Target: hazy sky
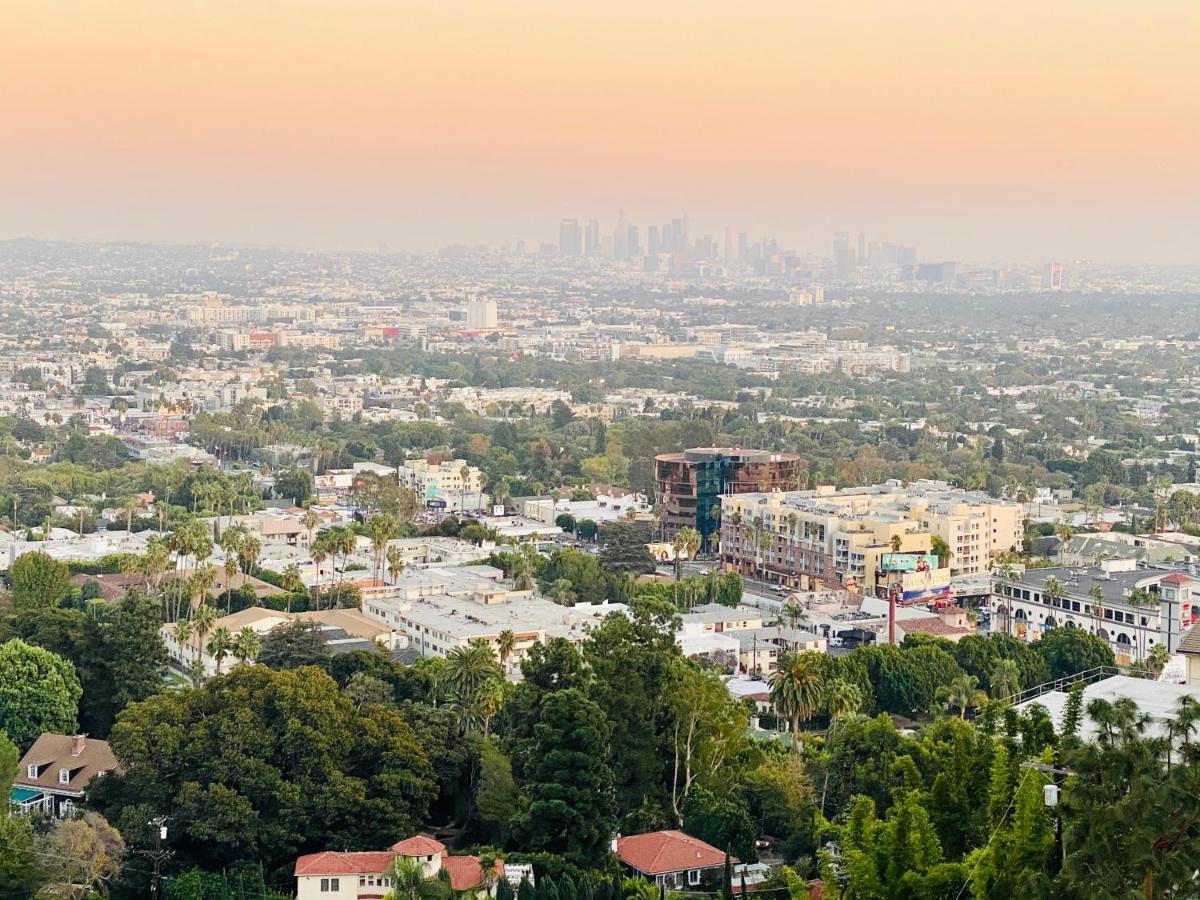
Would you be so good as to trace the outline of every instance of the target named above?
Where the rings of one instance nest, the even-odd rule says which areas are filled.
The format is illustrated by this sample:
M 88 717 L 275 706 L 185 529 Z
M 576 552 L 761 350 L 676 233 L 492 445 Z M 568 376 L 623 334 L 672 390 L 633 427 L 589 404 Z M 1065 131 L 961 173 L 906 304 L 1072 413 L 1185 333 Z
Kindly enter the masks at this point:
M 0 237 L 202 239 L 349 247 L 430 248 L 448 242 L 554 241 L 560 217 L 599 218 L 610 229 L 620 205 L 642 225 L 687 212 L 694 234 L 723 227 L 776 234 L 793 246 L 827 252 L 833 229 L 866 230 L 870 237 L 917 244 L 924 258 L 1105 258 L 1200 262 L 1200 0 L 936 0 L 705 2 L 701 0 L 512 0 L 505 2 L 182 0 L 0 1 L 0 129 Z

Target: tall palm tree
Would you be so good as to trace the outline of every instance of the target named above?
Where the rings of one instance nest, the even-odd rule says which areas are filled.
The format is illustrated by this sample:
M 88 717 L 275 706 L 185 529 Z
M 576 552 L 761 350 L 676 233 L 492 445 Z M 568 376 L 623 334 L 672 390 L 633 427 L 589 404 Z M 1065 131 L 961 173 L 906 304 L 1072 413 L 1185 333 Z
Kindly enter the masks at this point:
M 819 673 L 803 655 L 787 654 L 779 658 L 776 669 L 770 677 L 770 697 L 779 715 L 787 719 L 790 725 L 792 751 L 799 753 L 799 732 L 800 722 L 809 719 L 819 707 L 821 700 L 821 685 Z
M 482 725 L 482 732 L 485 737 L 489 734 L 491 721 L 500 710 L 505 700 L 504 682 L 498 679 L 492 679 L 484 684 L 477 693 L 475 702 Z
M 507 672 L 507 664 L 509 659 L 515 651 L 517 640 L 514 632 L 510 629 L 504 629 L 499 633 L 496 643 L 496 651 L 502 668 Z
M 403 552 L 400 546 L 393 545 L 388 547 L 386 553 L 386 558 L 387 568 L 393 585 L 396 584 L 399 575 L 404 571 L 405 563 L 403 556 Z
M 261 643 L 258 634 L 249 626 L 244 626 L 233 639 L 232 652 L 239 663 L 244 665 L 249 661 L 256 659 L 260 649 Z
M 244 587 L 246 578 L 256 566 L 261 554 L 261 541 L 256 537 L 252 535 L 245 539 L 238 551 L 238 560 L 241 565 L 243 575 L 242 584 Z
M 172 634 L 180 649 L 180 661 L 182 665 L 183 660 L 184 646 L 192 640 L 193 629 L 191 620 L 186 618 L 180 618 L 174 622 Z
M 216 610 L 212 605 L 201 602 L 195 610 L 192 619 L 194 660 L 199 661 L 200 648 L 204 645 L 206 637 L 212 630 L 217 617 Z
M 232 555 L 226 557 L 223 567 L 226 578 L 226 614 L 231 612 L 233 584 L 234 576 L 238 573 L 239 568 L 238 560 Z
M 317 610 L 319 611 L 321 607 L 321 600 L 320 593 L 321 589 L 320 576 L 320 569 L 322 565 L 328 557 L 327 548 L 319 535 L 317 540 L 310 544 L 310 556 L 316 569 L 316 578 L 313 590 Z
M 234 638 L 225 626 L 218 626 L 213 631 L 206 645 L 206 653 L 216 661 L 216 674 L 220 675 L 224 659 L 229 655 L 233 647 Z
M 373 552 L 373 576 L 375 580 L 382 580 L 383 555 L 396 529 L 397 523 L 392 516 L 385 514 L 378 514 L 367 520 L 366 526 Z
M 314 532 L 321 520 L 319 515 L 314 508 L 310 506 L 305 511 L 300 518 L 300 524 L 306 529 L 308 536 L 308 543 L 311 548 Z
M 947 685 L 943 685 L 938 688 L 935 697 L 946 709 L 958 709 L 960 719 L 965 718 L 965 714 L 968 709 L 979 708 L 987 702 L 987 695 L 978 688 L 978 680 L 974 675 L 964 674 L 957 677 Z

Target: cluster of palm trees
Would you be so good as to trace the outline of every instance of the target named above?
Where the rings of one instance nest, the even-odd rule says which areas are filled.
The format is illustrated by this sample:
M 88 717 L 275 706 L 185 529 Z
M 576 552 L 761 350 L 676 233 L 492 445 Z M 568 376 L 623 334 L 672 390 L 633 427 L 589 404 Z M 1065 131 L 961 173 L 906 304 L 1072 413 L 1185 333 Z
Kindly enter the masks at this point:
M 218 541 L 219 546 L 226 552 L 226 560 L 224 568 L 227 578 L 226 585 L 228 590 L 233 590 L 233 577 L 239 573 L 242 575 L 241 586 L 245 585 L 246 576 L 250 574 L 256 566 L 262 550 L 261 542 L 245 525 L 239 524 L 227 528 L 221 535 Z
M 247 513 L 260 506 L 261 498 L 253 488 L 251 472 L 245 472 L 230 476 L 220 474 L 216 477 L 193 482 L 189 492 L 194 512 L 212 512 L 219 516 L 225 513 L 232 516 L 239 507 L 243 513 Z
M 358 536 L 353 530 L 345 526 L 331 526 L 319 531 L 310 545 L 310 556 L 317 569 L 317 579 L 314 600 L 317 610 L 322 607 L 320 568 L 326 560 L 330 560 L 331 564 L 329 588 L 327 592 L 331 603 L 336 602 L 336 596 L 344 578 L 348 557 L 357 550 Z M 341 565 L 337 564 L 340 555 Z
M 221 674 L 224 660 L 232 655 L 241 665 L 257 658 L 260 648 L 260 639 L 256 632 L 247 625 L 234 635 L 225 626 L 216 626 L 217 611 L 211 604 L 200 603 L 189 618 L 181 618 L 175 622 L 172 633 L 182 652 L 185 645 L 191 643 L 192 657 L 189 672 L 194 686 L 198 686 L 204 679 L 206 672 L 201 656 L 201 649 L 216 662 L 216 674 Z
M 504 704 L 506 688 L 505 673 L 508 660 L 516 648 L 516 636 L 511 630 L 505 630 L 498 637 L 496 649 L 487 641 L 474 641 L 464 647 L 454 647 L 448 653 L 436 676 L 435 694 L 440 701 L 455 711 L 460 729 L 465 733 L 473 731 L 488 735 L 492 721 Z

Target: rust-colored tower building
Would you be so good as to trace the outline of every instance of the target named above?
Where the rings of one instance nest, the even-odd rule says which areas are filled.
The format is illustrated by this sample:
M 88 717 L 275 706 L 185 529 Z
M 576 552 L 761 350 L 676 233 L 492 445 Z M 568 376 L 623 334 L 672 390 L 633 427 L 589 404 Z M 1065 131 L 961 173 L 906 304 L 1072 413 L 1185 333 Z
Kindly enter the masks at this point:
M 681 528 L 692 526 L 701 534 L 704 550 L 709 550 L 710 537 L 719 530 L 720 495 L 726 494 L 795 489 L 803 464 L 796 454 L 751 449 L 710 447 L 689 449 L 679 453 L 659 454 L 655 459 L 657 498 L 664 510 L 663 537 L 670 541 Z

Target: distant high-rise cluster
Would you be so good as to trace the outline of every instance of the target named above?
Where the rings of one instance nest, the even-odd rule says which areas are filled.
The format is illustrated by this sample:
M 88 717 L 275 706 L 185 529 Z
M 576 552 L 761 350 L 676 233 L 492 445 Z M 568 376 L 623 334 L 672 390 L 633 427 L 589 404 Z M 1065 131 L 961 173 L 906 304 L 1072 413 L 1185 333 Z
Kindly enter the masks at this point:
M 836 231 L 829 257 L 787 249 L 774 237 L 755 238 L 726 224 L 717 234 L 707 232 L 693 235 L 688 216 L 676 216 L 663 223 L 642 226 L 629 220 L 624 210 L 619 210 L 612 231 L 604 231 L 598 219 L 565 218 L 560 221 L 557 245 L 541 244 L 541 255 L 566 259 L 593 259 L 631 262 L 649 272 L 663 271 L 672 274 L 689 274 L 733 268 L 758 276 L 847 281 L 859 281 L 864 272 L 889 273 L 884 281 L 911 281 L 917 279 L 917 252 L 914 247 L 869 240 L 866 231 Z M 941 268 L 932 282 L 941 283 Z M 952 274 L 953 263 L 936 265 L 950 268 Z

